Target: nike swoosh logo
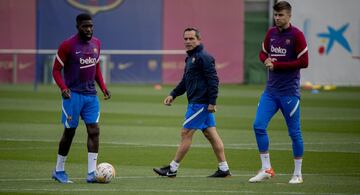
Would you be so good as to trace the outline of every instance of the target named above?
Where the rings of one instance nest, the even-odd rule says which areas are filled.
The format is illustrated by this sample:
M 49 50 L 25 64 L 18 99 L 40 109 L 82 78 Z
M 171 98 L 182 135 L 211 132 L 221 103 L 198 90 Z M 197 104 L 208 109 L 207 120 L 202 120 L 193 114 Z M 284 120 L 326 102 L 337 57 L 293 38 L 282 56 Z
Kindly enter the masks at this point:
M 82 52 L 80 51 L 76 51 L 75 54 L 80 54 Z
M 286 103 L 289 104 L 290 104 L 292 100 L 291 100 Z
M 132 63 L 128 63 L 130 62 L 126 63 L 119 63 L 118 66 L 119 71 L 120 70 L 124 70 L 130 67 L 131 65 L 132 67 Z
M 33 64 L 31 63 L 19 63 L 19 69 L 22 70 L 27 68 Z
M 171 173 L 167 172 L 166 175 L 167 176 L 174 176 L 175 174 L 176 173 Z

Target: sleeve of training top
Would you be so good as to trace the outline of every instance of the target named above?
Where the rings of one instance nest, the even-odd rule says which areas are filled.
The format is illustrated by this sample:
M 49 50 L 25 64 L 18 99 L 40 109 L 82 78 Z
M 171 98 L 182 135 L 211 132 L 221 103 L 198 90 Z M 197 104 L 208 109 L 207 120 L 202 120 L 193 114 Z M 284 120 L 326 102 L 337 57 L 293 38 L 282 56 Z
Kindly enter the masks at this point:
M 290 69 L 307 68 L 308 66 L 308 49 L 305 38 L 302 32 L 300 30 L 299 32 L 295 34 L 295 51 L 297 55 L 297 57 L 296 59 L 292 61 L 280 62 L 273 62 L 274 66 L 274 69 Z
M 56 55 L 56 57 L 54 62 L 53 71 L 52 70 L 53 77 L 56 83 L 61 90 L 62 91 L 63 91 L 68 88 L 65 83 L 62 76 L 61 71 L 65 65 L 66 64 L 69 47 L 68 48 L 67 42 L 63 42 L 60 46 Z
M 186 91 L 185 79 L 184 75 L 182 79 L 179 83 L 172 91 L 170 94 L 174 99 L 178 96 L 183 95 Z
M 106 86 L 103 79 L 100 66 L 100 41 L 97 42 L 98 46 L 98 55 L 99 57 L 97 61 L 96 68 L 95 79 L 98 84 L 100 88 L 103 92 L 106 91 Z
M 186 65 L 185 67 L 182 79 L 175 88 L 171 91 L 170 95 L 175 99 L 178 96 L 183 95 L 186 91 L 185 75 L 186 69 Z
M 264 63 L 264 61 L 268 58 L 269 54 L 270 53 L 266 50 L 270 47 L 268 47 L 269 41 L 269 31 L 267 31 L 264 41 L 262 43 L 261 47 L 262 47 L 259 54 L 259 58 L 262 63 Z
M 203 55 L 201 58 L 201 59 L 203 65 L 203 69 L 204 75 L 207 80 L 206 83 L 207 81 L 209 100 L 209 104 L 216 105 L 216 101 L 218 94 L 218 87 L 219 81 L 216 70 L 215 65 L 215 61 L 213 57 L 207 55 Z

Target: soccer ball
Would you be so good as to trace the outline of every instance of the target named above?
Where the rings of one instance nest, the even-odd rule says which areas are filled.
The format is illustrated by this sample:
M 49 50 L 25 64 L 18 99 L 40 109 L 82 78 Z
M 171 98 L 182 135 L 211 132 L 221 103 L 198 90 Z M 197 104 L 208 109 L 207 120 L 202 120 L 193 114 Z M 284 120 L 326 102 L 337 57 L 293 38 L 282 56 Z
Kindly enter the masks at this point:
M 99 183 L 109 183 L 115 176 L 115 170 L 113 166 L 110 164 L 105 162 L 103 163 L 98 164 L 97 168 L 95 172 L 95 174 L 96 178 Z

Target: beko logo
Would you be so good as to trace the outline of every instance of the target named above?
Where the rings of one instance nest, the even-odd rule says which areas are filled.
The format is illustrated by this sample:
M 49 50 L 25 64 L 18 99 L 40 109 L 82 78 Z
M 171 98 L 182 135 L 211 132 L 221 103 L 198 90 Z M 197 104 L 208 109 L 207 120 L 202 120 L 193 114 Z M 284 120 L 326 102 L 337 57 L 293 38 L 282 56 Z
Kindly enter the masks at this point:
M 275 47 L 271 45 L 271 52 L 273 53 L 282 54 L 286 54 L 287 50 L 284 48 L 279 47 Z
M 86 64 L 95 64 L 96 62 L 96 58 L 93 58 L 89 57 L 85 59 L 81 58 L 80 59 L 80 64 L 83 64 L 81 65 Z

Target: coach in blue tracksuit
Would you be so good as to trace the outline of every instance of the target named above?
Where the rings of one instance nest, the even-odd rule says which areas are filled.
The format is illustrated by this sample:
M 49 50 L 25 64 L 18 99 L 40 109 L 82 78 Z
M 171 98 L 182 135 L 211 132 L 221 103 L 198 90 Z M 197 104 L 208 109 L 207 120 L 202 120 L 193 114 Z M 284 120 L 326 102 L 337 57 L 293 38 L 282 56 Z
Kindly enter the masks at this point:
M 188 55 L 185 61 L 186 63 L 183 77 L 181 81 L 171 93 L 164 100 L 164 104 L 170 106 L 176 97 L 181 95 L 187 92 L 188 106 L 187 111 L 185 115 L 185 119 L 181 133 L 181 141 L 176 153 L 175 157 L 168 166 L 152 169 L 161 176 L 175 177 L 180 163 L 190 148 L 192 142 L 192 138 L 196 130 L 200 129 L 211 144 L 219 164 L 218 170 L 208 177 L 226 177 L 231 175 L 225 156 L 223 143 L 216 130 L 214 113 L 216 110 L 216 102 L 218 91 L 218 86 L 219 82 L 216 71 L 214 58 L 204 50 L 204 47 L 201 42 L 200 32 L 194 28 L 186 28 L 183 33 L 185 46 Z

